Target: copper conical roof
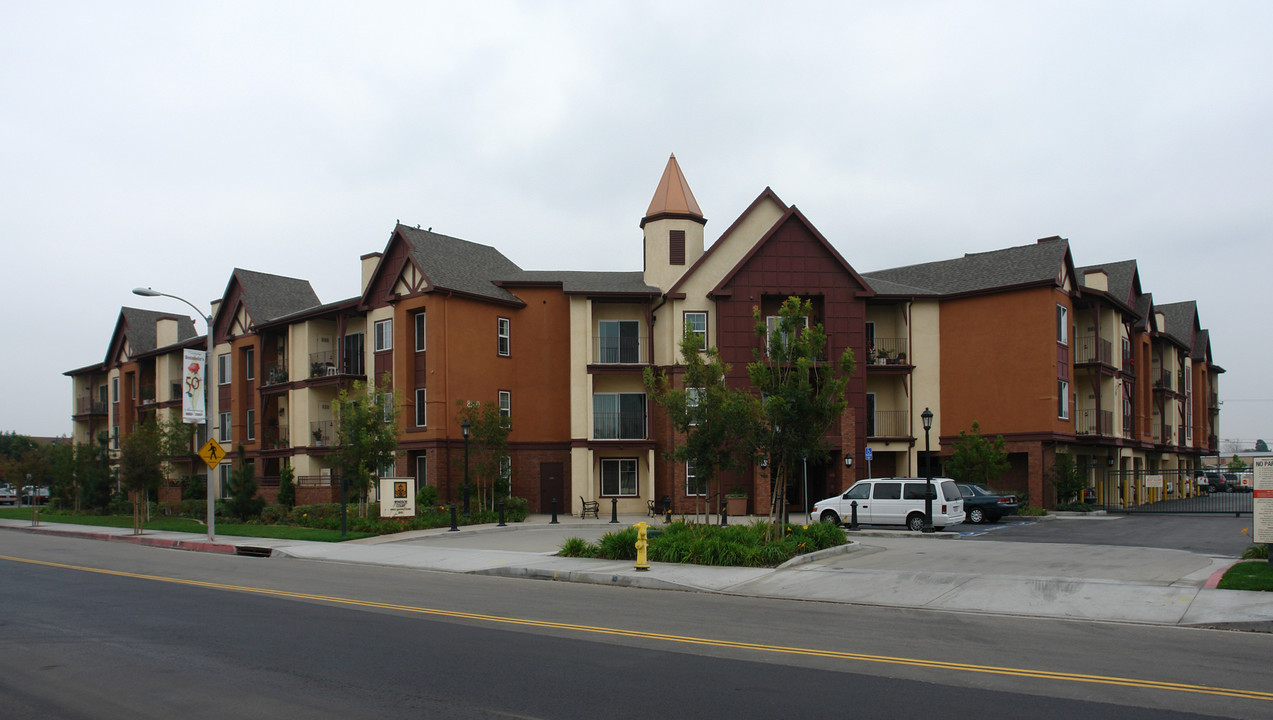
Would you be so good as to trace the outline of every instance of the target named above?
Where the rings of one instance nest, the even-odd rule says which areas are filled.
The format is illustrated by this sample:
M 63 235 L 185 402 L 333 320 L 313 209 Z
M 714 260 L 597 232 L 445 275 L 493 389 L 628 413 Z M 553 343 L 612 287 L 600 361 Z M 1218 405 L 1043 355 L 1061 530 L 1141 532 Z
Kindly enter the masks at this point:
M 677 162 L 673 153 L 668 161 L 656 191 L 647 211 L 646 218 L 669 214 L 680 215 L 690 215 L 702 219 L 702 213 Z

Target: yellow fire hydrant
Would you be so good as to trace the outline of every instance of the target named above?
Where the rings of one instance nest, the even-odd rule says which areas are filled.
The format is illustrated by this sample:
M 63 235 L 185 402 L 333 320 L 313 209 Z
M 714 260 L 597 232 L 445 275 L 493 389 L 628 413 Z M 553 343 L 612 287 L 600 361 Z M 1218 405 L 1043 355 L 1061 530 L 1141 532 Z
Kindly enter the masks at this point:
M 638 534 L 637 540 L 635 546 L 637 553 L 637 559 L 634 567 L 638 570 L 649 570 L 649 565 L 647 559 L 647 551 L 648 545 L 647 534 L 648 524 L 642 521 L 635 524 Z

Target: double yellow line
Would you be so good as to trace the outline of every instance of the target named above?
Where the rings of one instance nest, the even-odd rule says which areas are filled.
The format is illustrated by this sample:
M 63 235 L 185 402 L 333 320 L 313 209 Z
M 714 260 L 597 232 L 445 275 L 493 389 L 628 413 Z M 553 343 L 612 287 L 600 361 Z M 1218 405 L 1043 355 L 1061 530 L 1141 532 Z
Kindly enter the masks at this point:
M 1245 690 L 1130 678 L 982 665 L 763 644 L 566 623 L 481 614 L 254 587 L 233 585 L 80 566 L 0 555 L 1 560 L 107 575 L 228 591 L 232 591 L 418 614 L 499 624 L 562 630 L 583 633 L 662 641 L 671 643 L 874 663 L 1079 683 L 1085 683 L 1202 694 L 1266 701 L 1273 700 L 1273 692 Z

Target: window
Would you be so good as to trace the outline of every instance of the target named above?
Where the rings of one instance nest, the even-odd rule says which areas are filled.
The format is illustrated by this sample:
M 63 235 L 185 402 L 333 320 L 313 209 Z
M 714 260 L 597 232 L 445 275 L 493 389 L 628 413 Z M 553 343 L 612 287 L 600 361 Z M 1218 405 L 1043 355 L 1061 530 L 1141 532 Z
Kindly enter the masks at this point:
M 1068 382 L 1063 380 L 1058 380 L 1058 417 L 1062 419 L 1069 419 L 1069 397 Z
M 498 405 L 499 413 L 502 418 L 511 418 L 511 391 L 498 391 Z
M 380 396 L 380 404 L 382 411 L 382 418 L 385 423 L 391 423 L 394 419 L 394 406 L 392 393 L 382 393 Z
M 423 388 L 418 388 L 415 392 L 415 425 L 418 427 L 427 427 L 427 389 Z
M 229 499 L 232 497 L 231 486 L 231 475 L 232 467 L 229 463 L 218 465 L 219 490 L 220 489 L 219 495 L 221 499 Z
M 876 404 L 877 398 L 876 393 L 868 392 L 866 395 L 866 408 L 867 436 L 872 437 L 876 436 Z
M 671 230 L 669 233 L 669 265 L 685 265 L 685 230 Z
M 1057 343 L 1063 345 L 1067 344 L 1068 320 L 1068 309 L 1061 305 L 1057 305 L 1056 318 L 1057 328 L 1056 326 L 1057 338 Z
M 505 455 L 500 458 L 499 477 L 508 482 L 511 478 L 512 469 L 511 462 L 511 456 Z M 510 496 L 511 494 L 511 485 L 510 487 Z
M 374 331 L 374 351 L 377 352 L 391 350 L 393 346 L 392 339 L 392 318 L 375 322 L 373 327 Z
M 698 415 L 697 410 L 700 404 L 700 398 L 705 388 L 690 387 L 686 389 L 686 408 L 690 426 L 697 426 Z
M 119 402 L 119 377 L 111 377 L 111 402 Z
M 116 450 L 120 450 L 120 429 L 118 425 L 112 426 L 111 439 L 111 449 Z
M 774 341 L 776 335 L 784 348 L 790 343 L 791 339 L 780 334 L 781 320 L 781 316 L 766 316 L 766 327 L 767 331 L 766 340 L 766 356 L 769 352 L 769 347 Z M 809 327 L 809 320 L 807 316 L 802 316 L 803 324 L 804 329 Z M 799 326 L 799 321 L 796 325 Z
M 219 354 L 217 360 L 218 384 L 223 385 L 231 383 L 231 356 L 228 354 Z
M 497 332 L 498 344 L 497 351 L 500 356 L 510 356 L 510 319 L 501 317 L 497 319 Z
M 421 352 L 426 350 L 426 318 L 424 312 L 420 312 L 415 315 L 415 348 L 416 352 Z
M 901 483 L 893 482 L 884 482 L 874 484 L 874 499 L 901 499 Z
M 232 442 L 231 421 L 231 413 L 227 412 L 219 413 L 218 438 L 218 442 Z
M 704 482 L 696 476 L 696 470 L 692 461 L 685 462 L 686 482 L 686 496 L 702 496 L 706 495 L 706 486 Z
M 875 321 L 868 321 L 864 323 L 866 347 L 870 350 L 875 348 Z
M 255 348 L 249 347 L 245 349 L 243 356 L 244 362 L 244 378 L 249 381 L 255 379 L 255 372 L 254 368 L 255 362 Z
M 256 413 L 255 409 L 247 409 L 246 414 L 247 426 L 246 430 L 247 434 L 247 440 L 250 441 L 255 440 L 256 436 L 255 427 L 255 421 Z
M 646 396 L 642 393 L 596 393 L 594 397 L 594 439 L 603 440 L 629 440 L 646 438 Z
M 416 471 L 417 489 L 427 486 L 427 455 L 423 453 L 416 456 Z
M 599 340 L 599 354 L 598 361 L 603 364 L 640 363 L 639 323 L 635 320 L 604 320 L 599 322 L 598 332 Z
M 684 332 L 687 334 L 693 333 L 699 337 L 699 350 L 706 349 L 707 345 L 707 312 L 687 312 L 684 316 Z
M 343 373 L 351 375 L 364 375 L 364 332 L 347 334 L 344 339 Z
M 601 463 L 601 491 L 603 496 L 637 496 L 637 460 L 633 458 L 602 458 Z

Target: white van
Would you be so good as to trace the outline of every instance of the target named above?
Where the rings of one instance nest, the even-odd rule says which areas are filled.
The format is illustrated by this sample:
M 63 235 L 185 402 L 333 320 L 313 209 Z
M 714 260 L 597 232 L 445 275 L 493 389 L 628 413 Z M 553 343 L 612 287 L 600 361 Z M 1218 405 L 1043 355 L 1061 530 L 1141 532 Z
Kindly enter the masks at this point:
M 814 503 L 809 520 L 842 524 L 850 521 L 853 501 L 857 503 L 857 519 L 860 524 L 887 525 L 903 525 L 914 531 L 922 531 L 924 522 L 926 482 L 924 478 L 877 478 L 860 481 L 840 495 Z M 935 497 L 932 502 L 932 520 L 934 528 L 938 530 L 962 523 L 965 517 L 962 496 L 954 480 L 947 478 L 932 478 Z

